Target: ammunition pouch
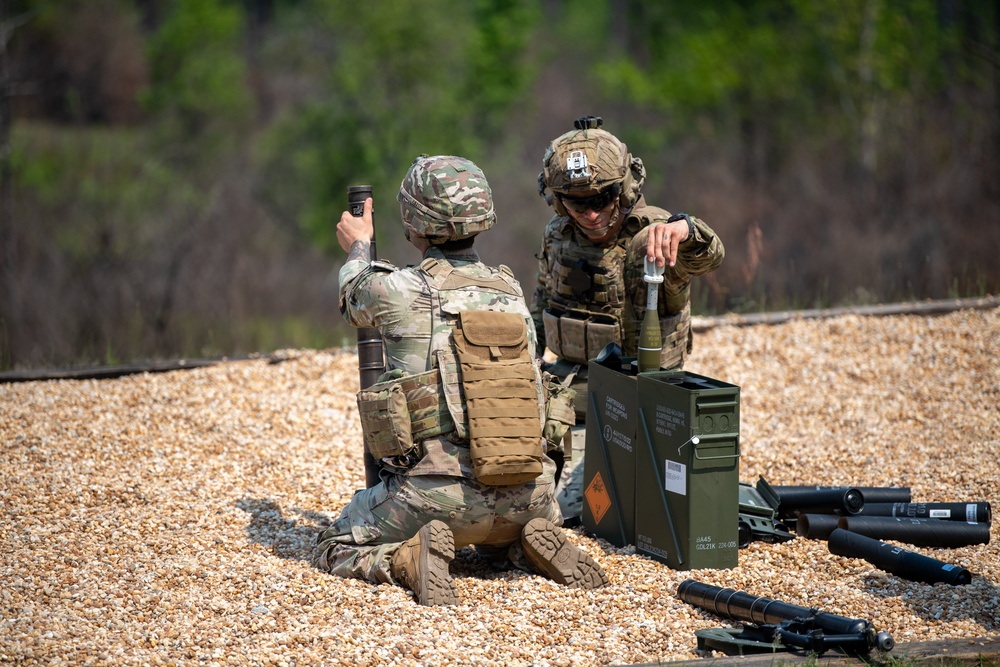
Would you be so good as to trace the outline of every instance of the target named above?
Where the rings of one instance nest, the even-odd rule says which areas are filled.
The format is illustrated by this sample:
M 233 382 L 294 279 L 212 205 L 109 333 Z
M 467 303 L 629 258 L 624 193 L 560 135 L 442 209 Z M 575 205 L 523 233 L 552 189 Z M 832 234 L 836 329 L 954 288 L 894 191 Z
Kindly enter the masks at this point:
M 451 333 L 459 366 L 468 422 L 468 432 L 474 476 L 483 484 L 500 486 L 526 483 L 542 473 L 542 413 L 539 372 L 528 349 L 526 322 L 520 314 L 492 311 L 465 311 L 459 314 L 459 323 Z
M 542 363 L 542 370 L 552 375 L 559 381 L 561 385 L 570 389 L 574 392 L 573 403 L 576 424 L 581 424 L 585 421 L 587 412 L 589 364 L 572 363 L 564 359 L 557 359 L 554 363 Z
M 621 331 L 617 320 L 611 315 L 604 316 L 584 311 L 565 311 L 554 308 L 547 308 L 542 314 L 545 333 L 546 346 L 558 356 L 574 363 L 586 364 L 594 357 L 609 343 L 613 342 L 621 345 Z
M 561 451 L 565 461 L 571 460 L 572 456 L 571 429 L 576 423 L 576 415 L 574 407 L 574 403 L 577 392 L 568 385 L 564 385 L 556 376 L 543 371 L 542 376 L 543 385 L 545 392 L 545 419 L 542 434 L 546 444 L 546 451 Z
M 406 375 L 397 369 L 384 374 L 375 385 L 357 393 L 357 404 L 366 441 L 375 459 L 403 459 L 412 463 L 419 459 L 422 454 L 420 443 L 428 438 L 450 434 L 457 441 L 463 442 L 468 440 L 468 425 L 461 393 L 461 382 L 454 353 L 437 354 L 439 368 L 416 375 Z M 556 375 L 542 373 L 545 403 L 545 423 L 542 433 L 545 440 L 545 451 L 564 450 L 568 461 L 571 450 L 566 444 L 567 433 L 576 422 L 573 407 L 576 390 L 562 384 Z
M 367 444 L 374 458 L 403 457 L 413 454 L 423 440 L 454 431 L 455 427 L 444 396 L 444 388 L 437 369 L 414 375 L 405 375 L 400 371 L 392 371 L 383 375 L 377 383 L 357 394 L 358 409 Z
M 575 364 L 587 364 L 609 343 L 613 342 L 623 347 L 620 328 L 614 317 L 582 311 L 562 310 L 549 307 L 542 314 L 545 333 L 546 347 L 562 359 Z M 690 304 L 686 304 L 680 312 L 670 316 L 660 317 L 661 340 L 662 344 L 660 366 L 666 369 L 682 367 L 690 348 Z M 641 320 L 626 322 L 627 335 L 633 339 L 641 326 Z
M 569 432 L 575 421 L 573 404 L 577 391 L 549 373 L 542 374 L 528 349 L 527 328 L 523 315 L 490 311 L 460 312 L 458 325 L 451 334 L 451 348 L 433 351 L 435 368 L 412 376 L 397 369 L 382 375 L 374 385 L 357 393 L 357 403 L 367 446 L 373 457 L 389 468 L 394 461 L 406 462 L 401 469 L 408 468 L 423 456 L 422 441 L 444 435 L 454 442 L 470 446 L 475 477 L 487 485 L 521 484 L 541 474 L 543 453 L 559 449 L 570 455 Z

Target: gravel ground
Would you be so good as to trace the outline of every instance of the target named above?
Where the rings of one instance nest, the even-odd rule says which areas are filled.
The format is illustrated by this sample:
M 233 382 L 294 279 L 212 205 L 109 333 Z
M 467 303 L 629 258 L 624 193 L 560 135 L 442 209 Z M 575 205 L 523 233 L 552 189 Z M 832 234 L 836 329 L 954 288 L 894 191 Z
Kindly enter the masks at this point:
M 606 567 L 611 585 L 593 592 L 564 589 L 538 576 L 491 570 L 466 548 L 452 565 L 463 605 L 421 608 L 403 588 L 336 578 L 311 566 L 314 536 L 363 484 L 360 429 L 354 399 L 358 376 L 355 355 L 351 350 L 288 350 L 268 359 L 224 363 L 199 369 L 105 379 L 0 384 L 0 509 L 0 662 L 15 664 L 492 665 L 599 665 L 697 659 L 695 630 L 727 624 L 676 599 L 676 586 L 688 577 L 846 616 L 867 618 L 902 642 L 1000 635 L 1000 536 L 994 523 L 990 544 L 954 549 L 908 548 L 970 569 L 974 582 L 962 587 L 907 582 L 859 560 L 831 556 L 825 542 L 800 539 L 777 545 L 756 542 L 739 552 L 738 568 L 680 572 L 573 529 L 568 537 Z M 914 501 L 997 501 L 1000 474 L 1000 308 L 936 316 L 844 317 L 745 327 L 720 326 L 699 334 L 687 370 L 741 386 L 741 481 L 755 482 L 760 475 L 773 484 L 839 484 L 911 487 Z

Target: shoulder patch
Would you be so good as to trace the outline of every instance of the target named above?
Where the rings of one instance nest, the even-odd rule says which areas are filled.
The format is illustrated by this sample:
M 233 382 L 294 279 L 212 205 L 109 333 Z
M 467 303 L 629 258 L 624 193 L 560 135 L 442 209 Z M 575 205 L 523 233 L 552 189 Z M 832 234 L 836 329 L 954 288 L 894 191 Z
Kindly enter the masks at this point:
M 376 259 L 371 262 L 368 269 L 372 271 L 391 272 L 398 270 L 396 266 L 387 260 Z

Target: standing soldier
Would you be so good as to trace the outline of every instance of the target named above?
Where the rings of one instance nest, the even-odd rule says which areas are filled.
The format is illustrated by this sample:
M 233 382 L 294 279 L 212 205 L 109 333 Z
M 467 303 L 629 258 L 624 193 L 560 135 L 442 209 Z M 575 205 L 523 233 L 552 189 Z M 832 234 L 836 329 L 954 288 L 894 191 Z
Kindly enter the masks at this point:
M 646 176 L 642 161 L 629 153 L 625 144 L 602 128 L 602 118 L 590 116 L 577 119 L 574 130 L 557 137 L 547 148 L 538 180 L 539 192 L 556 212 L 546 227 L 539 257 L 538 281 L 530 307 L 539 339 L 538 355 L 547 348 L 557 359 L 545 368 L 576 390 L 576 423 L 581 424 L 586 415 L 587 363 L 609 343 L 619 344 L 625 357 L 637 357 L 639 331 L 647 303 L 647 284 L 643 279 L 645 258 L 665 270 L 657 300 L 662 345 L 660 368 L 681 369 L 693 343 L 690 322 L 690 286 L 692 278 L 714 271 L 724 259 L 724 246 L 715 232 L 697 217 L 649 206 L 640 192 Z M 583 445 L 585 430 L 579 425 L 573 429 L 573 458 L 560 475 L 558 499 L 567 526 L 579 521 L 582 515 Z
M 546 451 L 560 444 L 564 430 L 544 423 L 546 415 L 560 412 L 546 404 L 547 391 L 533 353 L 537 343 L 522 290 L 509 268 L 484 266 L 473 246 L 476 235 L 491 228 L 496 221 L 490 188 L 481 170 L 469 160 L 452 156 L 418 157 L 408 170 L 398 193 L 405 236 L 424 256 L 420 265 L 400 270 L 384 261 L 370 261 L 372 200 L 366 200 L 361 218 L 344 211 L 337 228 L 338 241 L 349 255 L 340 275 L 342 313 L 353 326 L 378 328 L 386 347 L 387 372 L 375 385 L 358 393 L 358 403 L 367 445 L 381 466 L 379 484 L 357 492 L 331 527 L 318 535 L 318 566 L 337 575 L 409 587 L 422 605 L 457 604 L 459 595 L 448 570 L 456 548 L 471 544 L 501 567 L 511 563 L 572 587 L 592 589 L 608 583 L 602 568 L 561 533 L 559 507 L 554 501 L 555 464 Z

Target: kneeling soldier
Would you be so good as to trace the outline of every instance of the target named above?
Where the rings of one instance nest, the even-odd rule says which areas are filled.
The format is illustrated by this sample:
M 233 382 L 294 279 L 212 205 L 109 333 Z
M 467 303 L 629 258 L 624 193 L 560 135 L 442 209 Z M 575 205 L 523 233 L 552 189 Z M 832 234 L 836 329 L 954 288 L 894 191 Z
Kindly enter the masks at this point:
M 398 195 L 406 238 L 422 253 L 422 263 L 402 270 L 382 261 L 370 261 L 371 201 L 366 202 L 362 218 L 344 212 L 337 228 L 338 240 L 349 255 L 340 275 L 342 313 L 353 326 L 378 328 L 386 345 L 387 371 L 376 384 L 359 392 L 358 403 L 367 445 L 380 464 L 380 483 L 356 493 L 334 524 L 319 535 L 318 566 L 340 576 L 400 584 L 413 591 L 421 605 L 456 604 L 459 596 L 448 569 L 457 547 L 472 545 L 502 568 L 512 564 L 572 587 L 592 589 L 607 584 L 605 572 L 591 557 L 571 543 L 559 527 L 563 519 L 554 498 L 555 465 L 548 452 L 562 446 L 573 419 L 572 394 L 542 374 L 532 356 L 538 341 L 520 286 L 508 268 L 485 266 L 473 247 L 475 236 L 496 223 L 491 190 L 481 170 L 469 160 L 452 156 L 418 157 L 407 171 Z

